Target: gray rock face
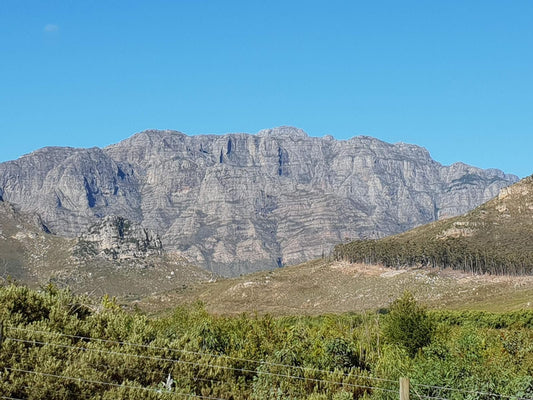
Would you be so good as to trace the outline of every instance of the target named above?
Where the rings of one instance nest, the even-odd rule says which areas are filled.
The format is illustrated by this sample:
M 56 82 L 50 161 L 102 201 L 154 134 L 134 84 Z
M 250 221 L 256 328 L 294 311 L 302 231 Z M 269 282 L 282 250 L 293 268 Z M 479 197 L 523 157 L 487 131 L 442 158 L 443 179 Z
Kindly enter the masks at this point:
M 165 250 L 175 252 L 212 271 L 225 275 L 233 275 L 295 263 L 328 254 L 334 245 L 349 238 L 376 238 L 397 233 L 440 218 L 461 214 L 497 195 L 500 189 L 517 181 L 518 177 L 495 170 L 483 170 L 460 163 L 445 167 L 433 160 L 424 148 L 406 144 L 389 144 L 370 137 L 359 136 L 345 141 L 336 140 L 330 136 L 322 138 L 309 137 L 301 130 L 289 126 L 261 131 L 257 135 L 241 134 L 189 136 L 175 131 L 145 131 L 104 149 L 44 148 L 14 161 L 0 164 L 0 195 L 6 200 L 17 204 L 24 210 L 38 213 L 52 232 L 67 236 L 79 236 L 92 224 L 105 216 L 121 216 L 157 233 L 161 238 Z
M 51 231 L 66 236 L 77 236 L 98 219 L 108 215 L 122 215 L 134 221 L 140 221 L 140 195 L 137 191 L 140 186 L 133 175 L 133 171 L 123 170 L 101 148 L 81 149 L 51 147 L 38 150 L 17 160 L 0 164 L 0 184 L 5 200 L 20 206 L 22 210 L 36 212 L 47 222 Z
M 136 260 L 140 258 L 144 259 L 148 257 L 162 255 L 163 250 L 161 241 L 157 234 L 119 216 L 107 216 L 93 225 L 79 237 L 75 247 L 74 252 L 83 255 L 85 253 L 90 256 L 98 255 L 109 260 Z

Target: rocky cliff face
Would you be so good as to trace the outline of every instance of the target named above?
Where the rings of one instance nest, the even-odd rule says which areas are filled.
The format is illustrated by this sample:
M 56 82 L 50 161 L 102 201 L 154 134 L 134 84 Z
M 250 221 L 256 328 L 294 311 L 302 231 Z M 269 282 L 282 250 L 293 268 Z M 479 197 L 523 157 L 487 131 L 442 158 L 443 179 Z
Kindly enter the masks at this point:
M 137 224 L 118 216 L 107 216 L 91 226 L 78 239 L 74 252 L 82 255 L 97 255 L 110 260 L 132 260 L 143 259 L 153 256 L 160 256 L 163 252 L 161 240 L 153 231 L 148 230 Z
M 363 135 L 342 142 L 330 136 L 322 138 L 309 137 L 299 129 L 283 127 L 262 131 L 255 135 L 241 134 L 189 136 L 175 131 L 146 131 L 104 149 L 44 148 L 14 161 L 0 164 L 0 196 L 25 210 L 38 213 L 51 231 L 60 235 L 79 236 L 92 224 L 105 216 L 122 216 L 160 235 L 164 249 L 180 253 L 191 261 L 220 274 L 233 275 L 299 262 L 329 253 L 334 245 L 349 238 L 375 238 L 397 233 L 440 218 L 461 214 L 497 195 L 499 190 L 517 181 L 517 177 L 495 170 L 483 170 L 460 163 L 445 167 L 431 159 L 428 152 L 420 147 L 401 143 L 392 145 Z

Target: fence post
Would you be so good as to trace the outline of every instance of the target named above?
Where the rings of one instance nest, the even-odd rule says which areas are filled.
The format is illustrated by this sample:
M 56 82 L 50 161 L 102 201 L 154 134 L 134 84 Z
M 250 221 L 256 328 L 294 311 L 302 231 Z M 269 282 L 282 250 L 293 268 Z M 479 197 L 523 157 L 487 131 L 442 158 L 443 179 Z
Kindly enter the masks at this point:
M 3 321 L 0 320 L 0 347 L 1 349 L 4 338 L 4 330 Z
M 399 382 L 400 384 L 400 400 L 409 400 L 409 378 L 400 378 Z

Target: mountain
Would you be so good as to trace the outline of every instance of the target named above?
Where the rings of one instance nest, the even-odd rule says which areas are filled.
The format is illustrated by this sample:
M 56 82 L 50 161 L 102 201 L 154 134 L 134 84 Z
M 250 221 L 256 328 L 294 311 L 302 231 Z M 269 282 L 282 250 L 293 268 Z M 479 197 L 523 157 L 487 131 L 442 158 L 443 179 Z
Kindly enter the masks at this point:
M 15 160 L 0 164 L 0 197 L 14 204 L 23 211 L 37 214 L 52 233 L 66 237 L 78 237 L 104 217 L 119 216 L 159 235 L 163 248 L 215 273 L 229 276 L 296 263 L 328 254 L 336 243 L 356 238 L 378 238 L 397 233 L 442 218 L 461 214 L 497 195 L 501 189 L 517 181 L 517 177 L 492 169 L 484 170 L 460 163 L 445 167 L 433 160 L 424 148 L 403 143 L 389 144 L 370 137 L 360 136 L 345 140 L 335 140 L 332 136 L 310 137 L 303 131 L 289 126 L 261 131 L 257 135 L 240 134 L 188 136 L 176 131 L 144 131 L 110 147 L 83 149 L 51 147 L 41 149 Z
M 533 275 L 533 175 L 511 186 L 501 190 L 498 196 L 464 215 L 432 223 L 403 233 L 378 240 L 359 240 L 336 246 L 335 257 L 353 262 L 381 263 L 387 266 L 400 267 L 417 265 L 422 266 L 449 267 L 469 272 L 479 273 L 529 275 Z

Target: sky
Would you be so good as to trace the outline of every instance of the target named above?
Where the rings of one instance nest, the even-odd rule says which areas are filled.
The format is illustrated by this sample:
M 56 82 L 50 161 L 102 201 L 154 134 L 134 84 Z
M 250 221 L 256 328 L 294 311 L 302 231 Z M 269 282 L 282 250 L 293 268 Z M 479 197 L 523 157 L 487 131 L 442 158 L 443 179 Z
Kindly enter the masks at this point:
M 0 10 L 0 161 L 7 161 L 44 146 L 102 147 L 117 142 L 145 129 L 174 129 L 190 135 L 241 132 L 255 133 L 262 129 L 285 125 L 301 128 L 311 136 L 332 135 L 339 140 L 365 134 L 391 143 L 408 142 L 427 148 L 434 159 L 445 165 L 460 161 L 483 168 L 495 168 L 524 177 L 533 174 L 533 0 L 336 1 L 248 0 L 53 1 L 2 0 Z

